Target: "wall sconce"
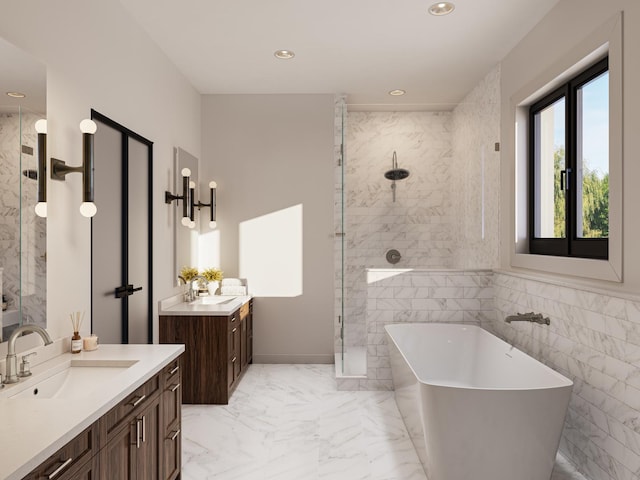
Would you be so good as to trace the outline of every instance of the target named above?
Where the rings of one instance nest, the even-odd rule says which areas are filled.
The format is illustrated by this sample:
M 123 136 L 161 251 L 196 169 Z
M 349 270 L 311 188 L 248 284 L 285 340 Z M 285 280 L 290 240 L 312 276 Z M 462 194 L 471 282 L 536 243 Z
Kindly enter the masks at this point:
M 51 178 L 54 180 L 65 181 L 66 174 L 73 173 L 82 173 L 83 179 L 83 202 L 80 206 L 80 213 L 86 217 L 93 217 L 97 212 L 97 208 L 94 202 L 94 150 L 93 145 L 94 141 L 93 136 L 97 130 L 97 124 L 89 119 L 85 119 L 80 122 L 80 129 L 83 134 L 83 162 L 81 166 L 74 167 L 68 166 L 62 160 L 51 158 Z
M 183 202 L 182 217 L 181 224 L 186 227 L 193 228 L 195 227 L 195 223 L 193 220 L 193 202 L 192 195 L 195 185 L 189 179 L 191 172 L 189 168 L 182 168 L 181 173 L 183 178 L 182 195 L 174 195 L 169 191 L 165 191 L 165 203 L 168 204 L 175 200 L 177 201 L 182 200 Z M 193 189 L 191 185 L 191 184 L 193 184 Z
M 198 201 L 198 203 L 194 203 L 195 190 L 195 183 L 191 189 L 191 216 L 190 218 L 193 223 L 194 217 L 194 210 L 196 206 L 199 210 L 203 207 L 210 207 L 210 217 L 209 226 L 212 230 L 216 228 L 216 194 L 217 184 L 214 180 L 209 183 L 210 195 L 210 203 L 206 204 Z
M 191 228 L 195 228 L 194 213 L 196 207 L 199 210 L 204 207 L 211 207 L 209 225 L 213 230 L 216 226 L 216 191 L 217 185 L 215 181 L 209 182 L 210 196 L 210 203 L 206 204 L 199 201 L 195 203 L 195 182 L 190 181 L 191 170 L 187 168 L 183 168 L 181 174 L 183 178 L 182 191 L 182 195 L 174 195 L 169 191 L 165 191 L 165 203 L 169 204 L 173 201 L 183 200 L 182 217 L 181 224 L 186 227 Z
M 38 191 L 37 196 L 38 202 L 35 207 L 35 213 L 40 217 L 47 218 L 46 177 L 46 152 L 47 124 L 47 119 L 41 119 L 35 122 L 35 128 L 37 133 L 38 143 L 38 173 L 37 177 L 38 185 Z

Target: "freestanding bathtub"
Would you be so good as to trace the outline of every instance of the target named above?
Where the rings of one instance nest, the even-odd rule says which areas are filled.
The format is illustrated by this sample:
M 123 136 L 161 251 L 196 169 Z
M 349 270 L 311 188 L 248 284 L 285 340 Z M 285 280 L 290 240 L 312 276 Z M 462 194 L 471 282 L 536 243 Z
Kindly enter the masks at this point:
M 550 480 L 573 384 L 570 380 L 479 327 L 453 324 L 421 323 L 417 324 L 395 324 L 386 326 L 396 402 L 429 480 Z

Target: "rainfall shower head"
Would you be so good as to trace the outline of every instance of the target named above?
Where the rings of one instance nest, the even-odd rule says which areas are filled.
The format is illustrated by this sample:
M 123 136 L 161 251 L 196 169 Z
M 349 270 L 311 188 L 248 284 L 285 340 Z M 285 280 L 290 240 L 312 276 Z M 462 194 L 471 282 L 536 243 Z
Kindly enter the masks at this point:
M 393 203 L 396 199 L 396 186 L 395 184 L 396 180 L 402 180 L 407 178 L 410 174 L 409 170 L 398 168 L 397 155 L 395 150 L 392 157 L 392 169 L 384 173 L 385 178 L 390 180 L 393 182 L 391 186 L 393 194 Z
M 385 178 L 393 181 L 400 180 L 407 178 L 410 174 L 409 170 L 398 168 L 397 155 L 394 150 L 392 160 L 392 169 L 388 171 L 384 174 Z
M 408 170 L 399 168 L 394 168 L 394 169 L 387 171 L 384 175 L 387 179 L 395 181 L 396 180 L 402 180 L 408 177 L 410 173 L 409 172 Z

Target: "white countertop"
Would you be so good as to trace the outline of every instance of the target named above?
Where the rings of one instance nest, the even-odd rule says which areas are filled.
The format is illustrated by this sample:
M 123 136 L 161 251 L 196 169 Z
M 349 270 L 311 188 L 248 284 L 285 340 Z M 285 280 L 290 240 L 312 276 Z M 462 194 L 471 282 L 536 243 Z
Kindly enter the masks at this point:
M 201 303 L 197 300 L 194 302 L 183 302 L 179 296 L 172 297 L 159 302 L 159 315 L 197 316 L 225 316 L 229 315 L 246 303 L 252 299 L 251 295 L 243 296 L 229 296 L 229 299 L 217 304 L 209 304 Z M 216 296 L 210 297 L 201 297 L 205 299 L 212 298 L 219 300 L 223 300 L 225 296 Z
M 136 360 L 135 364 L 87 394 L 70 399 L 0 398 L 0 478 L 8 480 L 20 479 L 43 462 L 145 382 L 156 374 L 184 351 L 184 345 L 100 345 L 97 350 L 78 354 L 65 353 L 32 368 L 33 376 L 14 385 L 7 386 L 0 391 L 1 396 L 10 395 L 15 386 L 30 382 L 39 381 L 38 375 L 56 366 L 71 360 Z

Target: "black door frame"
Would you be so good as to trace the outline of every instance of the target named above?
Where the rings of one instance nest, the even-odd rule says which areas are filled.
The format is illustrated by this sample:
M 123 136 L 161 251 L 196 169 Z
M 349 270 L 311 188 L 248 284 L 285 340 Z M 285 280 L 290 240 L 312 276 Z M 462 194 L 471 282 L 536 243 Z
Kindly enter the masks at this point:
M 147 343 L 151 344 L 153 340 L 153 320 L 152 316 L 153 308 L 153 248 L 152 236 L 153 228 L 153 142 L 145 138 L 93 109 L 91 109 L 91 119 L 98 121 L 120 132 L 122 136 L 121 150 L 122 162 L 122 183 L 128 185 L 128 143 L 131 138 L 147 146 L 148 150 L 148 230 L 148 303 L 147 307 L 148 315 L 148 333 Z M 127 215 L 129 202 L 127 189 L 123 189 L 122 195 L 121 232 L 122 261 L 121 265 L 122 285 L 128 285 L 128 228 Z M 128 295 L 122 303 L 122 344 L 129 344 L 128 299 Z M 93 273 L 93 218 L 91 224 L 91 269 Z M 91 274 L 91 317 L 93 323 L 93 274 Z

